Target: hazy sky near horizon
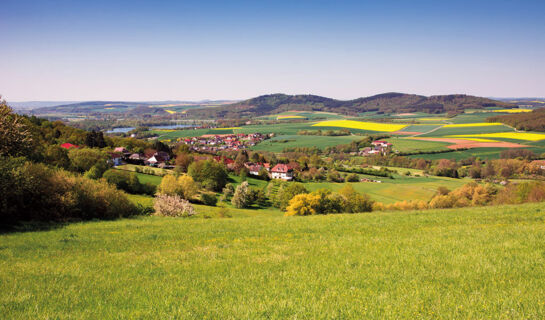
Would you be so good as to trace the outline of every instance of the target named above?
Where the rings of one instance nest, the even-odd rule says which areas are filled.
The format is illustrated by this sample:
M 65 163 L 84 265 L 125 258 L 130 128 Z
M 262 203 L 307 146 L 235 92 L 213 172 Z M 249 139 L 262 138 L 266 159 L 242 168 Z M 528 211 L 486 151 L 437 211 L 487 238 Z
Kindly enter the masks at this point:
M 470 1 L 305 1 L 288 0 L 264 1 L 48 1 L 2 0 L 0 16 L 0 93 L 9 101 L 50 100 L 168 100 L 241 99 L 269 93 L 314 94 L 342 99 L 347 99 L 393 91 L 428 95 L 458 93 L 498 97 L 545 97 L 545 1 L 474 0 Z

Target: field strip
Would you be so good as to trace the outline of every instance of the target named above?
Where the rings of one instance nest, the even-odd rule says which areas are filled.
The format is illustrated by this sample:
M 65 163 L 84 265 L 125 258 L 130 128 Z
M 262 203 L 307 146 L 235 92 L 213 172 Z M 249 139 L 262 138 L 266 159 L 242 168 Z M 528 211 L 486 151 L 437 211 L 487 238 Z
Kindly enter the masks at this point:
M 431 133 L 443 127 L 444 126 L 440 126 L 440 127 L 435 128 L 429 131 L 417 134 L 412 136 L 413 137 L 415 137 L 430 133 Z
M 394 124 L 384 123 L 366 122 L 350 120 L 330 120 L 326 121 L 322 121 L 311 126 L 322 127 L 335 127 L 356 129 L 365 130 L 385 132 L 393 132 L 398 131 L 408 126 L 407 124 Z
M 503 132 L 501 133 L 489 133 L 477 134 L 455 135 L 450 135 L 447 137 L 458 138 L 501 138 L 518 140 L 531 141 L 540 141 L 545 139 L 545 134 L 541 134 L 521 132 Z
M 446 128 L 450 128 L 469 127 L 473 127 L 492 126 L 499 126 L 504 124 L 502 123 L 465 123 L 463 124 L 447 124 L 442 127 Z
M 528 145 L 524 145 L 516 143 L 508 142 L 503 142 L 499 141 L 491 142 L 492 140 L 485 139 L 473 140 L 470 138 L 465 139 L 461 138 L 448 137 L 442 138 L 436 138 L 414 137 L 410 139 L 429 141 L 434 141 L 452 143 L 451 145 L 447 146 L 447 148 L 452 149 L 460 149 L 483 148 L 518 148 L 529 147 Z M 481 141 L 483 140 L 489 140 L 487 141 Z
M 534 110 L 532 109 L 500 109 L 496 110 L 492 110 L 493 112 L 504 113 L 516 113 L 531 112 Z

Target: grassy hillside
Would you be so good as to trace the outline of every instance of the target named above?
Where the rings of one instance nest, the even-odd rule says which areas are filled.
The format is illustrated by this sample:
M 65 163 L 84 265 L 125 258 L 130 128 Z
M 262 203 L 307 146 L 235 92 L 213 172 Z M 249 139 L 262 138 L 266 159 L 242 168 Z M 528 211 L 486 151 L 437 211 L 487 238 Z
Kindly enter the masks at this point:
M 415 212 L 396 212 L 302 217 L 298 218 L 273 216 L 264 213 L 254 217 L 239 217 L 234 211 L 232 219 L 179 219 L 150 217 L 124 220 L 78 223 L 46 231 L 0 234 L 0 317 L 4 319 L 23 318 L 70 318 L 85 319 L 108 318 L 329 318 L 415 319 L 490 318 L 498 319 L 541 318 L 545 311 L 545 214 L 540 203 L 529 205 Z

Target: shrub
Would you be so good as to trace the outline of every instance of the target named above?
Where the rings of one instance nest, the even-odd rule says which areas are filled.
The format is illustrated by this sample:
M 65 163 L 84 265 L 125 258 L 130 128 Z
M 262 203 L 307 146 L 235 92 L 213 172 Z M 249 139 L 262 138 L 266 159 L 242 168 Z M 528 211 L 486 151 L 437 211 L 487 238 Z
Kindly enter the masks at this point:
M 177 178 L 173 175 L 165 175 L 157 189 L 157 194 L 170 195 L 172 196 L 177 195 L 185 199 L 190 200 L 198 193 L 199 187 L 197 183 L 190 176 L 186 175 L 182 175 Z
M 141 184 L 136 173 L 122 170 L 114 169 L 110 169 L 103 174 L 103 178 L 110 183 L 114 185 L 118 188 L 127 192 L 134 194 L 146 194 L 153 195 L 155 192 L 155 186 L 150 184 Z
M 80 172 L 84 172 L 89 170 L 95 165 L 99 163 L 106 163 L 109 158 L 107 154 L 99 149 L 83 148 L 79 149 L 73 148 L 69 150 L 68 154 L 73 170 Z
M 196 214 L 196 212 L 191 204 L 187 200 L 183 199 L 179 196 L 175 195 L 174 196 L 161 194 L 156 196 L 154 204 L 155 213 L 156 215 L 172 217 L 187 217 L 192 216 Z
M 217 203 L 217 199 L 215 194 L 213 193 L 202 193 L 201 196 L 201 200 L 203 204 L 210 206 L 215 206 Z
M 234 193 L 234 188 L 232 184 L 230 183 L 229 183 L 222 189 L 222 193 L 220 197 L 220 201 L 227 201 L 231 198 Z
M 348 184 L 339 190 L 339 194 L 343 196 L 345 200 L 344 212 L 352 213 L 365 212 L 369 212 L 373 210 L 373 202 L 367 195 L 358 193 L 354 189 L 352 185 Z
M 252 196 L 249 189 L 247 180 L 238 185 L 235 191 L 232 199 L 231 202 L 236 208 L 245 208 L 251 206 L 252 202 Z
M 290 200 L 296 195 L 299 194 L 308 193 L 308 191 L 303 184 L 299 183 L 283 183 L 279 188 L 273 202 L 274 206 L 279 208 L 282 210 L 286 210 Z M 270 184 L 273 186 L 275 184 Z
M 315 194 L 310 194 L 306 193 L 304 194 L 300 194 L 296 195 L 289 201 L 289 205 L 287 206 L 285 216 L 303 215 L 312 215 L 317 214 L 316 208 L 319 200 L 319 196 Z
M 2 195 L 0 199 L 0 222 L 7 223 L 14 223 L 20 221 L 38 220 L 45 221 L 64 221 L 72 219 L 109 219 L 133 215 L 138 213 L 137 208 L 129 201 L 124 193 L 102 180 L 97 181 L 74 175 L 64 170 L 53 170 L 44 165 L 27 162 L 21 159 L 0 158 L 0 191 Z
M 267 198 L 264 191 L 261 189 L 255 188 L 251 188 L 250 191 L 251 202 L 256 204 L 261 207 L 266 207 L 267 205 Z
M 351 173 L 347 175 L 346 180 L 348 182 L 359 182 L 359 178 L 357 174 L 353 173 Z
M 178 194 L 184 198 L 185 199 L 190 200 L 195 197 L 199 189 L 199 187 L 197 183 L 193 180 L 193 178 L 187 175 L 182 175 L 177 178 L 178 189 Z
M 204 187 L 210 190 L 215 191 L 219 191 L 227 184 L 228 178 L 228 174 L 226 170 L 223 165 L 212 160 L 202 161 L 194 162 L 189 165 L 188 171 L 188 175 L 192 177 L 196 181 L 200 183 Z

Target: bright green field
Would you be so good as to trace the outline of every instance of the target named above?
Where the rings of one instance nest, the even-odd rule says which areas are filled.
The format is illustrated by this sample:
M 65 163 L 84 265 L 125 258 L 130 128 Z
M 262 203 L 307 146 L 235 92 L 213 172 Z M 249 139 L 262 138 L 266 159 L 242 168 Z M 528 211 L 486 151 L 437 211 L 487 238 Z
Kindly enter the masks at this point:
M 335 146 L 341 144 L 348 144 L 355 140 L 360 140 L 364 137 L 358 136 L 317 136 L 295 135 L 281 135 L 264 141 L 251 148 L 254 150 L 260 150 L 274 152 L 282 152 L 285 148 L 302 147 L 317 147 L 321 149 L 332 146 Z M 282 141 L 289 140 L 286 142 Z
M 421 137 L 441 137 L 449 135 L 456 135 L 469 134 L 484 133 L 511 132 L 515 130 L 507 126 L 501 125 L 496 125 L 494 126 L 486 126 L 464 127 L 443 127 L 429 133 L 421 135 Z
M 432 125 L 420 124 L 416 124 L 414 125 L 410 125 L 398 131 L 405 132 L 417 132 L 422 133 L 427 132 L 436 128 L 440 127 L 442 125 Z
M 518 206 L 490 207 L 481 208 L 318 216 L 295 218 L 264 214 L 246 218 L 235 215 L 229 219 L 177 219 L 156 217 L 77 223 L 45 231 L 0 234 L 0 319 L 123 319 L 144 318 L 167 319 L 253 319 L 260 318 L 283 319 L 455 319 L 541 319 L 545 313 L 545 214 L 540 203 Z
M 401 152 L 418 151 L 441 150 L 446 149 L 446 146 L 451 145 L 448 143 L 435 141 L 415 140 L 403 138 L 390 138 L 385 140 L 393 144 L 394 149 Z
M 469 180 L 438 177 L 405 177 L 396 175 L 394 179 L 380 177 L 364 176 L 375 180 L 379 180 L 383 183 L 362 182 L 350 183 L 356 191 L 367 194 L 373 200 L 387 204 L 407 200 L 423 200 L 427 201 L 431 199 L 436 192 L 439 186 L 444 186 L 451 190 L 455 189 L 469 182 Z M 313 182 L 304 184 L 311 191 L 323 188 L 335 191 L 343 187 L 346 183 Z M 399 169 L 399 171 L 402 175 L 408 169 Z

